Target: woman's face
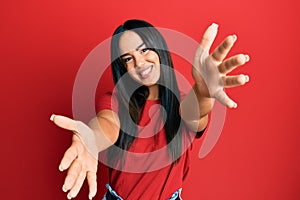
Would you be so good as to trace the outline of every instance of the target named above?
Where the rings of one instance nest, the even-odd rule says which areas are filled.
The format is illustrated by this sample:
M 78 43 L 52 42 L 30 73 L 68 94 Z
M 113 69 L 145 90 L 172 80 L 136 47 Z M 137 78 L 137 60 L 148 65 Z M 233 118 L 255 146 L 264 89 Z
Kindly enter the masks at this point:
M 122 59 L 128 72 L 132 79 L 133 79 L 141 84 L 146 86 L 150 86 L 156 84 L 159 79 L 160 75 L 160 62 L 158 54 L 152 50 L 148 49 L 138 34 L 132 31 L 125 31 L 121 37 L 119 43 L 121 59 Z

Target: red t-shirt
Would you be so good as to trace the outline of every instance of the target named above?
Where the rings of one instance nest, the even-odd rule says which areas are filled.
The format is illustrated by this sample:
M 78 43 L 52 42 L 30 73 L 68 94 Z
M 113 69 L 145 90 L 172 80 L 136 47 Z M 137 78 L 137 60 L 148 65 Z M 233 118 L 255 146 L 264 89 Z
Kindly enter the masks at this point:
M 192 144 L 191 141 L 196 137 L 195 133 L 185 131 L 186 129 L 182 127 L 183 133 L 182 140 L 184 150 L 180 159 L 176 164 L 172 163 L 169 158 L 167 148 L 167 144 L 165 132 L 163 126 L 163 121 L 160 117 L 160 100 L 147 100 L 145 104 L 141 119 L 139 124 L 137 137 L 127 151 L 130 155 L 125 154 L 125 162 L 123 166 L 123 170 L 110 168 L 109 171 L 109 183 L 113 189 L 118 195 L 127 200 L 148 199 L 169 199 L 175 191 L 182 187 L 182 183 L 189 171 L 190 159 L 190 152 L 192 148 Z M 110 93 L 106 93 L 100 97 L 96 104 L 97 113 L 98 112 L 104 109 L 114 110 L 118 114 L 117 107 L 119 106 L 111 105 L 117 103 L 116 97 Z M 122 120 L 122 116 L 118 117 Z M 132 157 L 131 153 L 135 154 Z

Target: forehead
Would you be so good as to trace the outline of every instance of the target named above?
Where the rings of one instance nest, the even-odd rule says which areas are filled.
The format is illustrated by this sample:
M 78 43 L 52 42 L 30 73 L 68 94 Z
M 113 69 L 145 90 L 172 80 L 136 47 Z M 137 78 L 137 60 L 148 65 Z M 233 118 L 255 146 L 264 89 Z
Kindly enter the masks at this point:
M 135 49 L 143 43 L 143 42 L 140 36 L 136 33 L 132 31 L 126 30 L 120 38 L 119 44 L 120 52 L 121 55 L 129 52 L 133 50 L 137 50 Z

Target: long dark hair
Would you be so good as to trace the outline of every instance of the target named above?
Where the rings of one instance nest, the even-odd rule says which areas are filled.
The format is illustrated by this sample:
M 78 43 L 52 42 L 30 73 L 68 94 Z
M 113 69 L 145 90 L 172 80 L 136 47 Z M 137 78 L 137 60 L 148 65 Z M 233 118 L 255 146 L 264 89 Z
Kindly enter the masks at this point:
M 127 72 L 124 64 L 120 57 L 119 41 L 123 33 L 128 30 L 135 32 L 139 35 L 147 47 L 158 54 L 160 61 L 160 78 L 158 82 L 159 86 L 159 96 L 161 104 L 165 110 L 165 112 L 161 112 L 163 119 L 165 119 L 164 129 L 165 129 L 168 146 L 169 156 L 175 161 L 180 157 L 182 150 L 182 144 L 181 140 L 182 136 L 182 129 L 180 125 L 181 119 L 179 114 L 180 98 L 180 94 L 177 83 L 170 54 L 165 40 L 159 31 L 146 21 L 132 19 L 134 20 L 129 20 L 115 30 L 111 43 L 111 61 L 114 84 L 116 85 L 118 101 L 119 101 L 118 113 L 121 125 L 118 139 L 115 145 L 123 150 L 127 150 L 134 140 L 137 132 L 137 124 L 139 123 L 144 106 L 149 93 L 148 87 L 139 84 L 128 76 L 124 76 Z M 172 141 L 176 135 L 176 141 Z M 134 87 L 134 91 L 129 90 Z M 132 121 L 136 124 L 131 123 Z

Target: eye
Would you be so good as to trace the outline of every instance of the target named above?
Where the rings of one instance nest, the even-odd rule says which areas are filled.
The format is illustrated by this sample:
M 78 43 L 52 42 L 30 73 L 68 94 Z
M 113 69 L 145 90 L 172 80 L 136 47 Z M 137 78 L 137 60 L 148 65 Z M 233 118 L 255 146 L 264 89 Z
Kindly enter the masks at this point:
M 132 57 L 127 57 L 122 59 L 123 61 L 123 62 L 127 63 L 132 60 Z
M 149 48 L 144 48 L 142 49 L 141 50 L 142 55 L 143 54 L 148 52 L 149 50 Z

